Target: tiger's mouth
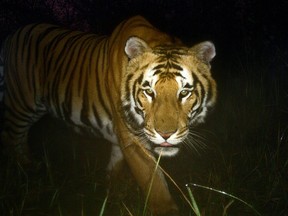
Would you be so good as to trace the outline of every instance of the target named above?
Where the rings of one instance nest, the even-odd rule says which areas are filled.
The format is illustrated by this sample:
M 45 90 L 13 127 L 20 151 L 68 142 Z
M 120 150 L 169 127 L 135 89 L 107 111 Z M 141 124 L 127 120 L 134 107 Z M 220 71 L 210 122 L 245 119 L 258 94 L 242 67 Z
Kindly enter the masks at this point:
M 172 156 L 176 155 L 179 151 L 180 147 L 179 145 L 175 145 L 174 143 L 174 145 L 170 143 L 165 141 L 165 142 L 158 144 L 153 143 L 153 150 L 156 154 L 164 156 Z
M 172 146 L 176 147 L 168 142 L 164 142 L 160 144 L 160 147 L 174 147 Z
M 182 144 L 185 138 L 186 138 L 187 132 L 188 131 L 184 130 L 180 133 L 178 131 L 180 130 L 178 130 L 173 133 L 159 133 L 156 129 L 152 130 L 150 129 L 144 128 L 144 131 L 149 144 L 148 144 L 147 148 L 159 155 L 166 156 L 172 156 L 176 155 L 179 151 L 181 147 L 181 142 Z

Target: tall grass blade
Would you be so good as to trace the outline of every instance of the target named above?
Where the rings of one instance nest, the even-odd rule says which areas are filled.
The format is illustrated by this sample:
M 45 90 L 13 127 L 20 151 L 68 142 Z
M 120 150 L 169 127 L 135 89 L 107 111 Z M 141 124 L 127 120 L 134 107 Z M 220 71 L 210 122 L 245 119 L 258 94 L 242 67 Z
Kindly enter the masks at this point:
M 45 145 L 44 146 L 44 142 L 43 144 L 44 157 L 43 159 L 46 166 L 47 172 L 50 182 L 51 185 L 54 186 L 55 186 L 54 177 L 53 177 L 51 165 L 48 152 Z
M 192 185 L 192 186 L 200 188 L 209 190 L 215 192 L 225 195 L 234 199 L 244 204 L 253 210 L 254 213 L 259 216 L 262 216 L 254 207 L 245 201 L 231 194 L 229 194 L 223 191 L 219 190 L 209 187 L 193 183 L 189 183 L 185 185 L 187 186 L 185 187 L 188 187 L 188 185 Z
M 129 209 L 125 204 L 123 201 L 122 203 L 126 211 L 128 212 L 129 216 L 133 216 L 133 215 Z
M 188 192 L 189 195 L 191 199 L 192 209 L 194 212 L 196 216 L 201 216 L 198 206 L 191 190 L 189 186 L 186 184 L 186 185 Z
M 153 172 L 153 173 L 150 183 L 147 195 L 145 201 L 145 203 L 143 213 L 142 215 L 144 216 L 146 215 L 147 205 L 148 207 L 148 202 L 152 187 L 154 180 L 154 178 L 156 174 L 157 170 L 159 166 L 160 160 L 162 155 L 162 151 L 161 151 L 157 160 L 154 171 Z
M 234 203 L 234 200 L 231 200 L 224 208 L 222 216 L 227 216 L 228 215 L 227 212 L 228 208 Z
M 108 194 L 106 197 L 107 198 L 105 198 L 103 203 L 101 209 L 99 216 L 103 216 L 104 214 L 104 212 L 108 198 Z
M 54 193 L 50 202 L 50 206 L 51 208 L 54 204 L 55 203 L 56 203 L 59 196 L 59 189 L 56 189 Z
M 59 216 L 63 216 L 62 209 L 60 205 L 60 202 L 58 205 L 58 210 Z

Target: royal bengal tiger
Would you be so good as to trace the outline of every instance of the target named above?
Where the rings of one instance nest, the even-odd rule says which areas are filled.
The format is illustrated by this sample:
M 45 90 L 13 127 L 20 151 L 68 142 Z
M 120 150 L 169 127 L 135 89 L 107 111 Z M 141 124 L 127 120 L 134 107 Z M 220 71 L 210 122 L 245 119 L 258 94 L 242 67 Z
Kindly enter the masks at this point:
M 153 178 L 153 185 L 149 187 L 155 167 L 155 153 L 164 156 L 173 156 L 177 154 L 183 142 L 187 139 L 190 127 L 204 120 L 208 109 L 214 105 L 216 100 L 216 84 L 210 73 L 210 61 L 215 57 L 215 48 L 212 42 L 206 41 L 191 47 L 184 46 L 180 40 L 161 32 L 139 15 L 120 23 L 109 37 L 69 30 L 58 26 L 47 24 L 31 24 L 19 29 L 7 39 L 4 48 L 5 93 L 4 98 L 5 110 L 2 140 L 7 146 L 14 149 L 17 160 L 27 164 L 30 160 L 27 136 L 30 126 L 45 114 L 49 113 L 75 126 L 86 128 L 96 133 L 100 132 L 104 138 L 112 143 L 111 159 L 108 168 L 112 173 L 121 161 L 125 160 L 137 182 L 145 194 L 149 192 L 149 203 L 151 211 L 156 215 L 177 215 L 178 209 L 169 191 L 162 171 L 159 168 Z

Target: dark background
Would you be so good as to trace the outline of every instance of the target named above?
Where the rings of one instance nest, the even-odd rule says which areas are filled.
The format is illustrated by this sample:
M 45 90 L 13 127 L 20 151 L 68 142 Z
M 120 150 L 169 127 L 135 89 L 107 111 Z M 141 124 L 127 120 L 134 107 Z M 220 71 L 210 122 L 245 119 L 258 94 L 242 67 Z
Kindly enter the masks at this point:
M 6 35 L 17 28 L 26 24 L 36 22 L 51 22 L 64 25 L 76 29 L 105 33 L 110 33 L 119 22 L 134 15 L 140 14 L 144 16 L 156 26 L 163 30 L 179 37 L 185 41 L 191 43 L 198 40 L 209 39 L 214 41 L 219 49 L 224 47 L 229 51 L 240 50 L 249 41 L 251 46 L 256 47 L 260 54 L 271 53 L 271 46 L 278 46 L 282 51 L 287 50 L 287 27 L 288 21 L 286 16 L 288 5 L 287 1 L 278 1 L 236 0 L 232 1 L 226 0 L 219 1 L 171 0 L 167 1 L 159 0 L 136 1 L 131 0 L 125 1 L 108 0 L 104 1 L 93 1 L 85 0 L 81 1 L 71 0 L 2 0 L 1 7 L 1 39 L 5 38 Z
M 179 159 L 164 160 L 163 164 L 181 185 L 192 182 L 223 190 L 237 195 L 252 205 L 263 215 L 288 215 L 288 73 L 288 0 L 267 1 L 255 0 L 168 0 L 149 0 L 145 1 L 135 0 L 120 1 L 112 0 L 101 1 L 91 0 L 1 0 L 0 7 L 0 41 L 4 40 L 6 36 L 25 24 L 36 22 L 47 22 L 54 23 L 74 29 L 102 34 L 110 34 L 119 22 L 134 15 L 140 14 L 145 17 L 156 27 L 181 39 L 189 46 L 201 41 L 210 40 L 215 43 L 217 56 L 212 63 L 212 73 L 218 84 L 219 97 L 216 107 L 203 125 L 197 131 L 202 137 L 197 144 L 205 143 L 206 147 L 197 153 L 190 151 L 181 154 Z M 90 175 L 82 182 L 77 179 L 77 175 L 71 171 L 67 174 L 73 183 L 63 189 L 56 182 L 51 183 L 51 173 L 41 175 L 38 179 L 50 178 L 43 187 L 49 185 L 48 190 L 38 189 L 38 202 L 32 195 L 21 210 L 20 206 L 23 200 L 23 176 L 17 172 L 18 179 L 10 169 L 6 159 L 2 159 L 0 184 L 1 182 L 0 206 L 4 212 L 15 212 L 15 215 L 41 215 L 56 215 L 58 205 L 50 203 L 61 200 L 65 210 L 67 199 L 81 192 L 84 197 L 92 198 L 84 191 L 88 188 L 76 190 L 81 185 L 90 183 Z M 227 215 L 255 215 L 252 210 L 238 203 L 228 207 L 229 200 L 213 193 L 193 188 L 196 198 L 204 215 L 222 215 L 225 207 L 229 209 Z M 34 143 L 44 138 L 55 144 L 53 148 L 64 143 L 80 143 L 87 148 L 86 141 L 82 137 L 71 138 L 71 132 L 63 126 L 54 129 L 60 123 L 53 120 L 47 120 L 36 126 L 34 131 Z M 62 195 L 54 199 L 50 198 L 47 206 L 41 197 L 47 195 L 53 198 L 53 191 L 62 191 Z M 64 162 L 58 159 L 65 155 L 60 154 L 54 161 L 55 167 Z M 61 179 L 66 178 L 56 170 L 54 174 Z M 66 161 L 65 170 L 72 163 Z M 41 180 L 35 180 L 38 185 Z

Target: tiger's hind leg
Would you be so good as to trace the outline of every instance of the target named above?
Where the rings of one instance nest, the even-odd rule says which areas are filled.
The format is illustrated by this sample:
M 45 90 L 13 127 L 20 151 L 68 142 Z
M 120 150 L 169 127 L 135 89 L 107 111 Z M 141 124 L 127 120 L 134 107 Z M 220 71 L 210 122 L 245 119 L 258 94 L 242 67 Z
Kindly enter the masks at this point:
M 28 133 L 31 126 L 46 113 L 46 108 L 42 105 L 38 105 L 34 102 L 26 100 L 18 100 L 17 96 L 13 97 L 9 97 L 9 91 L 6 91 L 4 98 L 4 125 L 3 130 L 1 135 L 2 143 L 4 144 L 4 148 L 8 151 L 8 155 L 24 166 L 31 166 L 31 155 L 28 144 Z

